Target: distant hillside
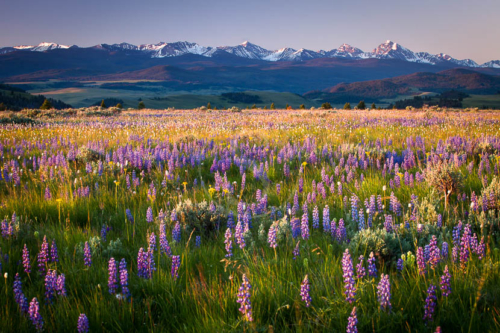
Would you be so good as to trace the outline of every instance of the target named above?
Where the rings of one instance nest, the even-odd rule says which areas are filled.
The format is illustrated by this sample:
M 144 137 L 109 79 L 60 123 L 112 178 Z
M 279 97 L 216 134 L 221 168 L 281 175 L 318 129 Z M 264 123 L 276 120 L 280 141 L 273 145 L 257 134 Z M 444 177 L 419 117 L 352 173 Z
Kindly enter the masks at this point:
M 0 84 L 0 111 L 7 110 L 15 111 L 19 111 L 26 108 L 34 109 L 35 108 L 40 108 L 46 98 L 42 95 L 33 95 L 28 93 L 22 89 L 17 87 L 13 87 L 9 85 Z M 71 105 L 65 103 L 59 100 L 48 98 L 54 108 L 58 109 L 71 108 Z
M 352 83 L 341 83 L 329 88 L 324 89 L 320 91 L 313 91 L 303 94 L 305 98 L 335 102 L 352 102 L 364 99 L 366 101 L 375 101 L 386 98 L 392 98 L 402 95 L 407 95 L 417 91 L 434 92 L 438 93 L 450 90 L 454 90 L 466 93 L 482 95 L 495 94 L 500 91 L 500 76 L 489 75 L 466 69 L 450 69 L 436 73 L 422 72 L 380 80 L 365 81 Z

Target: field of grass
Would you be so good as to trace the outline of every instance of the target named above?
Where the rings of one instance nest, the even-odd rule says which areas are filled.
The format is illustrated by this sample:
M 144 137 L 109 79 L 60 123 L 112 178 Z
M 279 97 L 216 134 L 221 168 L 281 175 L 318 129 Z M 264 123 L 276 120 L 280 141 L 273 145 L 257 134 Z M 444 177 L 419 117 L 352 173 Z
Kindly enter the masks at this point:
M 205 106 L 210 102 L 215 108 L 229 108 L 233 106 L 244 108 L 251 105 L 240 103 L 236 103 L 220 97 L 221 94 L 232 90 L 218 88 L 197 90 L 196 93 L 176 90 L 155 85 L 156 81 L 142 81 L 141 90 L 115 89 L 104 88 L 100 86 L 111 83 L 135 83 L 139 81 L 115 82 L 104 81 L 100 82 L 69 82 L 52 80 L 44 82 L 9 83 L 15 86 L 18 86 L 33 94 L 43 94 L 48 97 L 59 99 L 77 108 L 82 107 L 87 107 L 106 98 L 113 98 L 122 99 L 124 108 L 136 108 L 140 98 L 142 99 L 148 108 L 157 109 L 164 109 L 172 107 L 178 109 L 187 109 Z M 251 91 L 246 93 L 259 96 L 262 102 L 256 103 L 257 107 L 269 106 L 274 102 L 277 108 L 283 108 L 288 104 L 296 108 L 303 104 L 308 108 L 321 106 L 320 103 L 306 99 L 299 95 L 291 93 L 286 93 L 262 91 Z
M 0 288 L 0 332 L 83 332 L 87 321 L 91 332 L 356 332 L 404 332 L 500 332 L 499 170 L 500 142 L 500 112 L 444 113 L 393 111 L 274 111 L 214 112 L 144 110 L 104 117 L 63 114 L 39 117 L 29 125 L 0 123 L 0 215 L 6 218 L 1 222 L 0 251 L 1 272 L 5 279 Z
M 472 95 L 468 98 L 465 98 L 463 102 L 463 106 L 466 107 L 474 107 L 485 108 L 483 107 L 491 108 L 500 109 L 500 94 L 495 94 L 497 95 Z

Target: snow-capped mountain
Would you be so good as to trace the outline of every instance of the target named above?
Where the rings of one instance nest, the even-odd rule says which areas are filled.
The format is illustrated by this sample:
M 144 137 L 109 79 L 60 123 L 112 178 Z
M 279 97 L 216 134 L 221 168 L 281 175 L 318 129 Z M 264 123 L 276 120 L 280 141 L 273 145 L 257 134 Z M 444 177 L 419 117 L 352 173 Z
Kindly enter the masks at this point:
M 224 50 L 224 51 L 237 56 L 246 58 L 251 59 L 260 59 L 260 60 L 264 59 L 273 53 L 273 52 L 251 43 L 247 41 L 239 45 L 235 46 L 228 46 L 218 47 L 219 50 Z
M 107 50 L 110 51 L 130 50 L 138 50 L 138 47 L 132 44 L 126 43 L 121 43 L 117 44 L 99 44 L 95 46 L 94 47 L 94 48 Z
M 372 52 L 374 58 L 385 59 L 396 59 L 403 60 L 411 62 L 421 62 L 421 59 L 417 55 L 417 54 L 410 50 L 404 47 L 397 43 L 388 40 L 384 43 L 375 48 Z
M 441 53 L 435 56 L 441 60 L 446 61 L 462 66 L 467 67 L 480 67 L 477 63 L 470 59 L 466 59 L 462 60 L 455 59 L 450 56 L 446 54 Z
M 211 57 L 222 54 L 231 54 L 238 57 L 256 60 L 271 61 L 306 61 L 312 59 L 319 58 L 382 59 L 395 59 L 403 61 L 433 65 L 450 63 L 457 66 L 468 67 L 477 67 L 500 68 L 500 60 L 493 60 L 482 65 L 479 65 L 471 59 L 456 59 L 446 54 L 440 53 L 435 55 L 425 52 L 414 52 L 400 44 L 388 40 L 378 46 L 371 52 L 364 52 L 360 49 L 344 43 L 336 49 L 315 51 L 302 48 L 298 50 L 287 47 L 276 50 L 269 50 L 247 41 L 241 44 L 234 46 L 207 47 L 194 43 L 183 41 L 170 43 L 162 42 L 155 44 L 144 44 L 137 46 L 129 43 L 109 44 L 101 44 L 91 47 L 114 52 L 121 51 L 135 51 L 143 53 L 152 58 L 178 57 L 189 53 L 206 57 Z M 61 45 L 56 43 L 41 43 L 35 46 L 25 45 L 0 48 L 0 54 L 22 51 L 46 52 L 57 49 L 67 49 L 78 46 Z
M 68 49 L 72 47 L 77 47 L 75 46 L 62 45 L 60 44 L 50 42 L 43 42 L 35 46 L 29 45 L 22 45 L 14 46 L 13 48 L 14 50 L 25 51 L 29 51 L 42 52 L 49 51 L 57 49 Z
M 500 70 L 500 60 L 494 60 L 487 62 L 482 65 L 481 67 L 494 68 L 499 68 Z
M 151 57 L 155 58 L 159 58 L 180 56 L 186 54 L 193 54 L 202 55 L 212 48 L 203 47 L 196 43 L 192 43 L 186 41 L 182 42 L 167 43 L 161 42 L 157 44 L 146 44 L 138 46 L 138 50 L 142 51 L 151 52 Z
M 32 51 L 43 52 L 58 49 L 69 49 L 71 46 L 56 44 L 58 43 L 50 43 L 44 42 L 30 49 Z

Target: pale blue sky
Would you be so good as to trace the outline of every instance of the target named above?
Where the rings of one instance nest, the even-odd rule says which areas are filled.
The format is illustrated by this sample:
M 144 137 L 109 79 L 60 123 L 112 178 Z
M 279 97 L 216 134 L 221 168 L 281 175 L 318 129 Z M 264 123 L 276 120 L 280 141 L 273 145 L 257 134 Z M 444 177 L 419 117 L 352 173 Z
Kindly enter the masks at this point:
M 209 46 L 236 45 L 246 40 L 269 49 L 277 49 L 282 47 L 305 48 L 316 50 L 336 48 L 343 43 L 348 43 L 368 52 L 389 38 L 414 51 L 443 52 L 460 59 L 470 58 L 480 63 L 494 59 L 500 59 L 500 18 L 500 0 L 421 0 L 417 1 L 397 0 L 309 0 L 255 0 L 251 1 L 231 0 L 210 1 L 206 0 L 46 0 L 0 0 L 2 12 L 0 19 L 0 46 L 10 46 L 22 44 L 37 44 L 42 41 L 89 46 L 101 43 L 116 43 L 124 41 L 134 44 L 169 42 L 185 40 Z

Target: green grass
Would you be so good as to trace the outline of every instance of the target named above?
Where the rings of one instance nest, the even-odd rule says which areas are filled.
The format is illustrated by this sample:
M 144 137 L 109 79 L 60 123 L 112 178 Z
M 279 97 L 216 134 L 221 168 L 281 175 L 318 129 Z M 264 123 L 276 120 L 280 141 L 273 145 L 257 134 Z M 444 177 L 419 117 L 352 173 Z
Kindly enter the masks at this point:
M 466 107 L 472 107 L 485 108 L 483 107 L 499 109 L 500 107 L 500 94 L 495 94 L 497 95 L 472 95 L 468 98 L 465 98 L 463 102 L 463 106 Z
M 222 108 L 228 108 L 234 106 L 245 108 L 250 105 L 239 103 L 233 103 L 220 97 L 221 93 L 232 91 L 228 88 L 218 88 L 197 90 L 196 93 L 185 91 L 174 90 L 153 85 L 149 86 L 144 86 L 145 90 L 138 91 L 134 90 L 116 89 L 103 89 L 98 86 L 106 82 L 82 82 L 83 86 L 74 86 L 79 91 L 69 91 L 64 89 L 71 89 L 71 84 L 68 82 L 68 88 L 56 88 L 53 84 L 60 84 L 65 82 L 57 80 L 52 80 L 45 82 L 34 82 L 13 84 L 24 88 L 33 94 L 43 94 L 49 92 L 57 92 L 47 96 L 61 100 L 75 107 L 87 107 L 106 98 L 115 98 L 124 99 L 124 108 L 136 108 L 138 103 L 139 99 L 143 100 L 148 108 L 159 109 L 165 109 L 171 107 L 179 109 L 191 109 L 206 106 L 209 101 L 213 107 Z M 250 91 L 247 93 L 261 97 L 262 103 L 257 103 L 258 107 L 270 106 L 274 102 L 277 108 L 284 108 L 286 104 L 291 105 L 297 109 L 301 104 L 305 104 L 307 108 L 320 106 L 320 103 L 306 99 L 299 95 L 285 92 L 255 91 Z M 156 100 L 153 98 L 160 98 L 163 100 Z
M 423 136 L 427 152 L 454 135 L 470 139 L 499 136 L 498 114 L 433 114 L 429 121 L 415 113 L 399 112 L 244 112 L 239 114 L 216 112 L 144 112 L 109 118 L 60 118 L 45 120 L 37 127 L 3 125 L 0 134 L 2 157 L 0 168 L 12 171 L 12 164 L 20 163 L 21 186 L 0 180 L 0 215 L 10 219 L 14 211 L 20 220 L 13 237 L 0 237 L 2 272 L 9 274 L 0 288 L 0 332 L 34 331 L 30 321 L 19 312 L 12 290 L 15 272 L 20 274 L 27 299 L 38 298 L 46 332 L 75 332 L 78 315 L 85 313 L 94 332 L 345 332 L 349 315 L 356 305 L 359 332 L 434 332 L 438 325 L 445 332 L 496 332 L 500 330 L 499 289 L 498 211 L 485 216 L 463 214 L 470 202 L 462 203 L 452 196 L 450 209 L 445 210 L 439 197 L 433 208 L 444 215 L 444 227 L 439 229 L 422 215 L 419 221 L 411 220 L 408 204 L 413 193 L 421 200 L 436 197 L 427 183 L 390 189 L 389 182 L 396 176 L 382 173 L 372 163 L 367 170 L 356 169 L 354 175 L 358 183 L 362 173 L 365 180 L 357 190 L 354 182 L 344 185 L 344 195 L 356 194 L 362 202 L 373 194 L 388 196 L 392 190 L 403 206 L 403 216 L 395 217 L 395 223 L 410 223 L 410 230 L 399 229 L 397 245 L 391 254 L 377 253 L 378 277 L 356 281 L 356 301 L 352 304 L 345 301 L 341 259 L 347 247 L 356 266 L 359 255 L 369 256 L 369 249 L 359 244 L 334 241 L 320 229 L 310 229 L 311 238 L 307 240 L 293 238 L 289 229 L 280 234 L 276 252 L 267 245 L 267 233 L 272 223 L 271 206 L 286 213 L 286 202 L 292 203 L 300 178 L 305 179 L 304 192 L 299 195 L 301 208 L 312 188 L 312 181 L 322 182 L 322 169 L 339 182 L 329 157 L 322 154 L 325 146 L 336 166 L 340 164 L 338 150 L 345 160 L 350 155 L 362 158 L 366 150 L 376 154 L 394 150 L 400 154 L 409 137 Z M 171 278 L 171 259 L 158 251 L 153 252 L 157 269 L 150 280 L 137 277 L 137 252 L 148 245 L 148 233 L 159 235 L 159 221 L 146 223 L 146 211 L 150 206 L 156 219 L 161 209 L 167 216 L 180 200 L 211 201 L 226 214 L 237 211 L 238 200 L 255 204 L 257 188 L 268 197 L 268 210 L 251 218 L 253 226 L 243 250 L 233 241 L 234 258 L 225 258 L 224 236 L 226 219 L 222 220 L 220 230 L 209 236 L 197 231 L 183 230 L 181 243 L 172 242 L 173 223 L 167 218 L 167 235 L 173 254 L 182 256 L 178 280 Z M 452 228 L 459 220 L 471 223 L 475 233 L 486 236 L 487 253 L 481 261 L 474 254 L 464 270 L 451 260 L 444 261 L 425 275 L 419 275 L 416 266 L 407 265 L 402 273 L 396 270 L 395 262 L 406 238 L 412 251 L 427 244 L 432 233 L 452 246 Z M 151 170 L 136 168 L 104 162 L 103 173 L 87 173 L 85 163 L 70 162 L 33 169 L 32 157 L 66 155 L 76 145 L 113 153 L 126 145 L 129 152 L 143 153 L 143 161 L 155 158 L 157 152 L 190 156 L 193 150 L 204 155 L 203 163 L 192 166 L 174 158 L 173 179 L 162 185 L 168 163 L 163 162 L 161 169 L 154 163 Z M 66 276 L 67 297 L 57 297 L 51 305 L 44 304 L 44 278 L 37 272 L 36 257 L 45 234 L 49 243 L 56 240 L 60 261 L 47 266 Z M 209 171 L 215 157 L 240 156 L 253 153 L 251 166 L 246 169 L 246 188 L 240 192 L 242 177 L 234 160 L 226 175 L 229 183 L 237 182 L 236 193 L 222 196 L 222 191 L 214 192 L 215 175 Z M 326 199 L 318 195 L 316 203 L 308 203 L 310 225 L 314 206 L 330 208 L 330 218 L 344 219 L 350 240 L 359 232 L 349 209 L 338 194 L 327 189 Z M 126 302 L 109 294 L 107 268 L 110 257 L 127 259 L 131 296 Z M 450 268 L 452 293 L 447 299 L 438 289 L 434 321 L 426 325 L 423 320 L 426 292 L 430 284 L 438 285 L 445 265 Z M 236 302 L 242 274 L 246 274 L 252 286 L 253 323 L 244 321 Z M 465 175 L 464 192 L 480 194 L 483 189 L 478 173 L 479 157 L 475 152 L 459 170 Z M 93 237 L 99 237 L 103 224 L 110 227 L 107 238 L 93 254 L 91 267 L 86 268 L 79 248 Z M 392 311 L 383 311 L 378 304 L 376 288 L 382 273 L 390 275 Z M 288 162 L 291 177 L 285 177 L 283 164 L 276 157 L 284 150 L 301 149 L 301 160 L 295 155 Z M 300 297 L 300 284 L 307 273 L 311 282 L 312 307 L 307 308 Z M 32 273 L 27 275 L 20 264 L 24 243 L 30 249 Z M 268 161 L 267 181 L 255 179 L 252 168 Z M 387 202 L 383 212 L 374 216 L 374 229 L 383 229 L 383 214 L 391 214 Z M 141 185 L 127 189 L 126 179 L 135 170 Z M 303 161 L 311 156 L 308 145 L 318 158 L 318 163 L 308 162 L 302 175 L 298 172 Z M 92 194 L 87 198 L 76 197 L 76 189 L 88 185 Z M 392 145 L 376 148 L 376 140 L 392 140 Z M 299 239 L 300 256 L 294 261 L 292 251 Z M 154 200 L 147 196 L 152 182 L 157 192 Z M 136 223 L 127 222 L 125 209 L 130 209 Z M 490 183 L 495 175 L 492 158 L 492 172 L 486 175 Z M 417 222 L 426 225 L 424 232 L 417 232 Z M 195 247 L 195 238 L 202 235 L 201 247 Z M 47 186 L 52 194 L 51 200 L 44 197 Z M 466 167 L 473 160 L 473 172 L 469 174 Z M 407 171 L 414 175 L 421 168 L 413 167 Z M 353 144 L 354 149 L 348 153 L 345 144 Z M 276 183 L 281 183 L 281 194 L 276 193 Z M 111 246 L 118 238 L 122 246 Z M 489 227 L 480 228 L 481 221 Z

